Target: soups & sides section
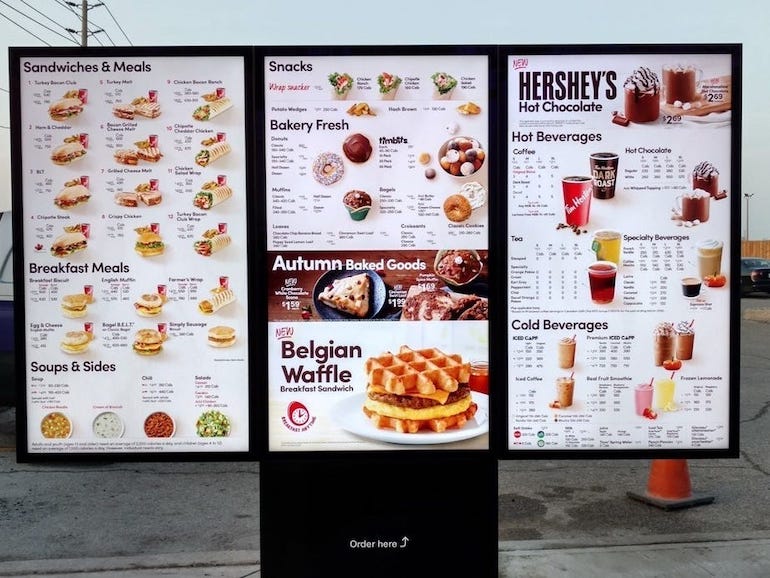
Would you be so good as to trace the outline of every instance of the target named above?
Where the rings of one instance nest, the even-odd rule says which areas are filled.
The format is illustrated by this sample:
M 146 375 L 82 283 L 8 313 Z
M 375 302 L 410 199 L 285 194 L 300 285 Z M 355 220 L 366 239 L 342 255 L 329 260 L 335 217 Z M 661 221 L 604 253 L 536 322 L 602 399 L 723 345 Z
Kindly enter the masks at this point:
M 636 450 L 727 449 L 730 443 L 730 421 L 736 410 L 731 390 L 735 359 L 731 269 L 737 249 L 733 232 L 740 204 L 737 158 L 736 51 L 596 53 L 568 54 L 520 53 L 513 49 L 505 56 L 508 81 L 506 140 L 507 151 L 508 401 L 507 449 L 512 450 Z
M 158 56 L 146 52 L 127 54 L 91 51 L 19 56 L 17 63 L 21 131 L 18 155 L 23 201 L 13 207 L 22 213 L 22 235 L 15 249 L 23 253 L 23 278 L 25 367 L 18 369 L 26 375 L 26 449 L 29 454 L 195 453 L 245 453 L 250 450 L 248 329 L 246 117 L 250 104 L 245 89 L 247 58 L 239 53 Z
M 489 91 L 491 54 L 470 49 L 462 56 L 450 53 L 422 54 L 416 48 L 414 53 L 365 55 L 276 54 L 264 57 L 265 179 L 267 238 L 269 401 L 268 431 L 269 451 L 394 450 L 407 448 L 489 449 L 488 367 L 489 219 L 491 148 Z

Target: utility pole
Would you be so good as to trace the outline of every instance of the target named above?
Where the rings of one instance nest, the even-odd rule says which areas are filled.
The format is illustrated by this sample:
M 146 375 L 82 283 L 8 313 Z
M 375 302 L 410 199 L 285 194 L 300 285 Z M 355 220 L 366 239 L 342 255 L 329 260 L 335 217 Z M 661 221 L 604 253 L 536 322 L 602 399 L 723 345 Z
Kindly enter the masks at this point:
M 87 0 L 81 0 L 81 46 L 85 47 L 87 46 L 88 32 L 88 4 Z
M 86 47 L 88 43 L 88 38 L 89 34 L 96 34 L 104 31 L 100 29 L 89 33 L 88 28 L 88 11 L 93 8 L 103 6 L 101 2 L 90 5 L 87 0 L 81 0 L 80 4 L 81 26 L 80 32 L 81 40 L 81 46 Z M 77 2 L 70 0 L 66 3 L 73 8 L 78 6 Z M 65 30 L 71 33 L 77 33 L 77 31 L 67 27 Z
M 746 201 L 746 239 L 748 242 L 749 238 L 749 202 L 750 198 L 754 196 L 755 193 L 744 193 L 743 196 L 745 197 Z

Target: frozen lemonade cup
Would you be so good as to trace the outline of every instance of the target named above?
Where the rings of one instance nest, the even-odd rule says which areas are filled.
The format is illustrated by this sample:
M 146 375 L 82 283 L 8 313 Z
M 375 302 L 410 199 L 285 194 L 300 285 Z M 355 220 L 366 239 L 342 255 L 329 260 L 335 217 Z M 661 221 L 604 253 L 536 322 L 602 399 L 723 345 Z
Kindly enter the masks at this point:
M 610 261 L 598 261 L 588 266 L 588 273 L 591 298 L 594 303 L 601 304 L 606 304 L 611 303 L 614 299 L 615 285 L 616 281 L 617 265 Z
M 655 121 L 660 117 L 660 80 L 656 73 L 647 67 L 639 67 L 627 78 L 624 84 L 625 104 L 625 116 L 630 122 L 643 123 Z
M 618 266 L 620 265 L 621 243 L 621 233 L 612 230 L 602 229 L 594 233 L 592 244 L 592 249 L 596 254 L 597 260 L 602 261 L 610 261 L 614 263 Z
M 585 225 L 589 222 L 590 209 L 593 187 L 593 178 L 588 176 L 567 176 L 562 179 L 562 184 L 566 225 L 579 227 Z
M 558 343 L 558 364 L 561 369 L 569 369 L 574 367 L 576 346 L 576 339 L 573 335 L 572 337 L 562 337 Z
M 696 244 L 696 251 L 698 262 L 699 275 L 703 279 L 708 276 L 718 276 L 721 272 L 721 265 L 723 246 L 723 242 L 712 239 L 707 239 L 701 241 Z
M 668 412 L 676 411 L 676 405 L 674 401 L 675 393 L 675 383 L 672 376 L 670 377 L 655 380 L 654 391 L 654 408 L 660 410 Z

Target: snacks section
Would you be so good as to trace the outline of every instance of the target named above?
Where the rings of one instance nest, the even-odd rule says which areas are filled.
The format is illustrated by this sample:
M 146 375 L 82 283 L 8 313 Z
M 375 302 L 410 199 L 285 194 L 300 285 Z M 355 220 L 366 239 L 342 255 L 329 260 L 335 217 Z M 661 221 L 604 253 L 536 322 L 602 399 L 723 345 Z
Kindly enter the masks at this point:
M 267 237 L 269 400 L 269 451 L 387 450 L 426 447 L 442 449 L 488 449 L 489 384 L 478 370 L 475 388 L 470 386 L 472 362 L 486 371 L 488 360 L 489 231 L 488 220 L 490 127 L 489 76 L 491 54 L 470 50 L 465 54 L 412 54 L 331 56 L 285 55 L 264 57 L 265 156 Z
M 25 322 L 27 449 L 28 454 L 77 454 L 249 452 L 250 443 L 247 321 L 248 317 L 246 121 L 249 102 L 245 86 L 247 59 L 244 54 L 126 55 L 111 51 L 101 56 L 78 53 L 19 58 L 21 135 L 22 237 Z
M 734 138 L 731 92 L 735 55 L 728 50 L 722 53 L 535 54 L 508 53 L 507 154 L 508 242 L 507 251 L 508 303 L 508 427 L 506 441 L 508 450 L 628 450 L 727 449 L 732 414 L 730 333 L 732 308 L 729 283 L 739 192 L 735 189 Z

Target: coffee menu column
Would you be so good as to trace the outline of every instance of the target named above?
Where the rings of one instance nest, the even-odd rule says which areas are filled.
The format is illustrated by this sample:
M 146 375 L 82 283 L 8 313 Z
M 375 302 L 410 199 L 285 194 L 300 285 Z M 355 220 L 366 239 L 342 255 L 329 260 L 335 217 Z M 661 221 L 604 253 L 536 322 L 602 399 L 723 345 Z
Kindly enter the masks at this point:
M 59 52 L 48 57 L 20 57 L 21 154 L 23 201 L 24 304 L 26 315 L 27 450 L 30 454 L 168 452 L 249 452 L 246 221 L 245 61 L 243 56 L 162 56 L 110 52 L 96 57 Z
M 269 375 L 269 451 L 383 450 L 409 448 L 488 449 L 488 389 L 486 385 L 488 353 L 488 207 L 490 172 L 489 143 L 488 54 L 421 54 L 327 56 L 287 54 L 264 57 Z
M 730 409 L 730 256 L 733 249 L 732 214 L 740 192 L 731 189 L 732 167 L 732 54 L 658 53 L 544 55 L 518 53 L 513 49 L 507 54 L 508 86 L 507 160 L 508 240 L 508 417 L 507 446 L 509 450 L 608 450 L 727 449 Z

